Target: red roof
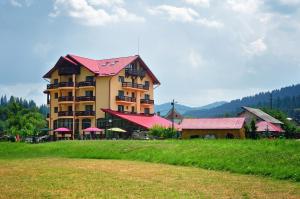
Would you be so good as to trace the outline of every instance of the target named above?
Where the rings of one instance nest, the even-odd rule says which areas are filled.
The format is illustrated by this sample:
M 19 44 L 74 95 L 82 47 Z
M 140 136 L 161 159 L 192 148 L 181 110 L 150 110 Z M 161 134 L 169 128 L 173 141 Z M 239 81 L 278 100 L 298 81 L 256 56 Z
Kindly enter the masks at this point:
M 263 121 L 259 122 L 256 124 L 257 130 L 255 131 L 260 132 L 264 132 L 268 130 L 270 132 L 284 132 L 284 130 L 279 126 L 277 126 L 269 122 Z
M 86 58 L 74 55 L 69 55 L 69 54 L 61 58 L 70 62 L 76 66 L 81 65 L 85 67 L 92 72 L 98 76 L 110 76 L 117 75 L 121 70 L 134 61 L 138 59 L 139 59 L 141 65 L 148 73 L 153 80 L 155 85 L 156 84 L 161 84 L 158 80 L 139 56 L 139 55 L 130 56 L 126 57 L 113 58 L 109 59 L 96 60 L 88 58 Z M 56 65 L 45 75 L 43 76 L 48 79 L 50 75 L 57 66 Z
M 167 128 L 172 127 L 172 123 L 168 120 L 159 116 L 155 115 L 149 115 L 151 116 L 136 114 L 132 114 L 122 113 L 108 109 L 100 109 L 103 111 L 110 114 L 131 122 L 138 125 L 143 127 L 147 129 L 149 129 L 156 125 L 158 125 Z M 176 124 L 173 125 L 175 126 L 173 127 L 178 128 L 178 125 Z
M 183 120 L 180 126 L 183 129 L 239 129 L 243 128 L 243 126 L 245 122 L 245 118 L 239 117 L 237 118 L 201 118 L 189 119 L 191 118 L 183 119 Z

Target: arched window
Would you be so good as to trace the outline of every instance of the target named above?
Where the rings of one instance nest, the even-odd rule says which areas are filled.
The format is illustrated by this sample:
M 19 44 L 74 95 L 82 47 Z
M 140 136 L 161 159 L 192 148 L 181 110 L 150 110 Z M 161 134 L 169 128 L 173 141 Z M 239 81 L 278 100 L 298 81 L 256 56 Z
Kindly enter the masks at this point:
M 83 119 L 82 122 L 82 129 L 85 129 L 91 127 L 91 120 L 89 119 Z

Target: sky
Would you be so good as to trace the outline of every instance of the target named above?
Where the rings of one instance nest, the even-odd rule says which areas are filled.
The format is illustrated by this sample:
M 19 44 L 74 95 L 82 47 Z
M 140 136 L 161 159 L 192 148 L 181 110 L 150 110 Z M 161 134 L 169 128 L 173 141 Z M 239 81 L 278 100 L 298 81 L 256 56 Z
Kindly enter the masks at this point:
M 174 98 L 178 103 L 193 106 L 200 106 L 217 101 L 227 101 L 265 91 L 299 83 L 300 78 L 300 0 L 127 0 L 0 0 L 0 95 L 13 95 L 35 100 L 39 104 L 46 103 L 46 97 L 43 93 L 47 83 L 42 77 L 56 63 L 60 56 L 71 54 L 97 59 L 127 56 L 139 54 L 160 81 L 161 85 L 155 89 L 155 104 L 169 102 Z

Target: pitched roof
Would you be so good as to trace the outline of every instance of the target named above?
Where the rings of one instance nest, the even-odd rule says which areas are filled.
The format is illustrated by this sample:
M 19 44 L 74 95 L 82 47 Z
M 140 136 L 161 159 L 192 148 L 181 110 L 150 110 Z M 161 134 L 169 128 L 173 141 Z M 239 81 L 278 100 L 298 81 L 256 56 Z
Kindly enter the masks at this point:
M 173 113 L 173 109 L 170 109 L 168 113 L 166 114 L 165 118 L 170 119 L 172 119 L 173 116 L 175 120 L 176 119 L 183 119 L 183 116 L 175 109 L 177 108 L 174 108 L 174 112 Z
M 160 126 L 168 128 L 172 126 L 172 123 L 168 120 L 164 118 L 160 117 L 156 115 L 151 115 L 149 116 L 136 114 L 132 114 L 122 113 L 108 109 L 100 109 L 103 111 L 110 114 L 131 122 L 138 125 L 143 127 L 147 129 L 149 129 L 156 125 L 160 125 Z M 174 124 L 174 128 L 178 128 L 178 125 Z
M 243 128 L 244 122 L 245 122 L 245 118 L 239 117 L 237 118 L 191 118 L 184 118 L 180 126 L 182 130 L 183 129 L 212 129 L 210 130 L 217 129 L 239 129 Z
M 259 109 L 248 107 L 241 107 L 245 110 L 248 111 L 253 114 L 260 118 L 261 119 L 267 122 L 269 122 L 275 124 L 283 124 L 282 122 L 273 117 Z
M 69 54 L 65 56 L 60 58 L 70 62 L 71 63 L 75 65 L 80 65 L 86 68 L 98 76 L 111 76 L 116 75 L 124 68 L 128 65 L 132 63 L 133 61 L 138 60 L 140 61 L 141 65 L 148 73 L 153 80 L 155 84 L 160 84 L 160 82 L 159 81 L 147 66 L 140 57 L 139 55 L 130 56 L 126 57 L 112 58 L 108 59 L 96 60 L 79 56 L 75 55 L 71 55 Z M 57 67 L 57 63 L 49 72 L 44 75 L 44 78 L 49 78 L 54 69 Z
M 269 122 L 263 121 L 259 122 L 256 124 L 257 130 L 255 131 L 260 132 L 264 132 L 268 130 L 270 132 L 284 132 L 284 130 L 280 127 L 273 124 Z

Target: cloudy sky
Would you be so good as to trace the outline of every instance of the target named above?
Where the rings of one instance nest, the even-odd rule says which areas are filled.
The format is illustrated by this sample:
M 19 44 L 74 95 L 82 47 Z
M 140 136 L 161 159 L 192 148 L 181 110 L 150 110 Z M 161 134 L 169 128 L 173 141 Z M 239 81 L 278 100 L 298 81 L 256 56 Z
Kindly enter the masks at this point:
M 45 102 L 46 98 L 42 92 L 46 85 L 42 77 L 56 62 L 61 55 L 74 54 L 97 59 L 133 55 L 138 53 L 138 39 L 140 44 L 139 51 L 140 55 L 162 83 L 155 91 L 155 99 L 157 104 L 167 102 L 174 98 L 180 103 L 193 106 L 199 106 L 215 101 L 235 99 L 262 91 L 300 83 L 300 0 L 129 0 L 0 0 L 0 95 L 4 94 L 20 96 L 35 100 L 40 104 Z

